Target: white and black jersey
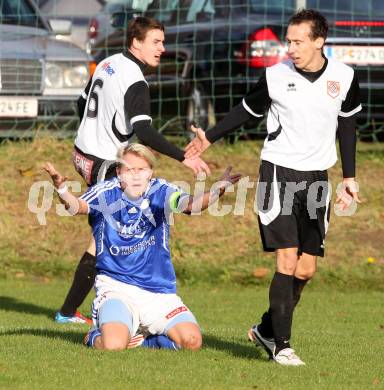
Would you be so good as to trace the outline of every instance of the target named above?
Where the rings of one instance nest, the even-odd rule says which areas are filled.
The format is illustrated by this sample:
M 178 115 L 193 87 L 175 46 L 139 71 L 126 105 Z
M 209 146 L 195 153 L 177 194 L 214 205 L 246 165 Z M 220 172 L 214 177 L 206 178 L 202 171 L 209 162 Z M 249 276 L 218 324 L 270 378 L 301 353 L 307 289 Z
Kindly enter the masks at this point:
M 336 160 L 336 150 L 335 141 L 337 129 L 344 177 L 355 177 L 356 121 L 357 114 L 361 109 L 358 79 L 350 66 L 325 58 L 323 68 L 316 72 L 305 72 L 295 68 L 291 61 L 287 61 L 267 69 L 259 79 L 252 91 L 237 105 L 213 128 L 206 132 L 207 139 L 212 143 L 235 130 L 252 118 L 262 118 L 268 110 L 268 133 L 262 153 L 262 158 L 281 166 L 298 170 L 322 170 L 330 167 Z
M 298 247 L 299 254 L 304 252 L 317 256 L 324 256 L 324 242 L 329 220 L 329 191 L 327 171 L 337 160 L 335 137 L 338 131 L 344 177 L 354 177 L 355 173 L 356 115 L 361 109 L 358 81 L 352 68 L 339 62 L 325 59 L 323 67 L 318 72 L 305 72 L 296 68 L 290 60 L 281 63 L 266 69 L 251 92 L 214 127 L 206 132 L 207 139 L 212 143 L 242 125 L 252 117 L 262 118 L 268 110 L 267 125 L 268 133 L 261 154 L 261 163 L 257 194 L 260 228 L 264 249 L 269 251 L 283 248 Z
M 151 126 L 150 99 L 149 87 L 143 75 L 144 64 L 129 52 L 110 56 L 99 63 L 83 94 L 79 99 L 78 104 L 81 122 L 74 145 L 84 154 L 91 155 L 103 160 L 115 160 L 118 149 L 127 144 L 135 132 L 140 141 L 161 153 L 165 154 L 180 161 L 184 160 L 184 152 L 169 142 Z
M 82 152 L 93 155 L 106 160 L 112 160 L 116 158 L 116 151 L 127 142 L 133 134 L 132 124 L 140 120 L 151 120 L 150 113 L 150 104 L 149 89 L 142 72 L 141 63 L 132 56 L 117 54 L 107 58 L 98 64 L 88 88 L 84 91 L 83 98 L 87 100 L 83 117 L 76 137 L 75 144 Z
M 242 100 L 242 105 L 249 114 L 255 117 L 262 117 L 268 104 L 267 130 L 268 134 L 261 153 L 261 159 L 285 167 L 301 171 L 325 170 L 334 165 L 337 160 L 337 155 L 335 141 L 339 117 L 349 117 L 361 110 L 359 86 L 352 68 L 340 62 L 330 59 L 326 60 L 324 66 L 319 72 L 312 73 L 313 78 L 305 76 L 309 73 L 297 70 L 292 61 L 288 60 L 266 69 L 265 77 L 260 80 L 256 88 Z

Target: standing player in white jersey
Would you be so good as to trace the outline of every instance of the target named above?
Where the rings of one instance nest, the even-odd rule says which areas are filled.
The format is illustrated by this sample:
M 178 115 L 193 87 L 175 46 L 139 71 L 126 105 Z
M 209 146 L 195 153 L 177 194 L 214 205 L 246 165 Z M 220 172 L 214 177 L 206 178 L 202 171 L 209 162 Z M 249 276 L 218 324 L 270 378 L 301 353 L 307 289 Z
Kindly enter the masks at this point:
M 329 220 L 329 195 L 327 169 L 334 165 L 337 159 L 335 140 L 338 134 L 345 190 L 338 201 L 344 209 L 352 199 L 359 202 L 355 177 L 356 115 L 361 109 L 358 81 L 352 68 L 335 60 L 324 58 L 323 47 L 328 33 L 328 24 L 325 18 L 315 10 L 300 10 L 290 19 L 286 37 L 290 59 L 268 68 L 253 89 L 238 106 L 234 107 L 216 127 L 204 133 L 203 129 L 195 129 L 197 136 L 187 147 L 187 156 L 199 155 L 219 138 L 239 127 L 252 117 L 262 117 L 268 108 L 267 127 L 268 134 L 261 152 L 261 162 L 257 192 L 259 215 L 259 224 L 264 250 L 276 252 L 276 270 L 269 291 L 269 310 L 264 313 L 260 324 L 253 326 L 248 333 L 249 339 L 262 346 L 275 361 L 284 365 L 300 365 L 304 364 L 291 347 L 290 341 L 293 312 L 306 283 L 315 274 L 317 256 L 324 256 L 324 242 Z
M 71 214 L 88 214 L 96 243 L 97 275 L 95 284 L 96 294 L 92 310 L 95 327 L 88 334 L 85 340 L 87 345 L 99 349 L 118 350 L 132 347 L 132 340 L 137 344 L 139 336 L 134 337 L 139 329 L 149 335 L 141 345 L 148 347 L 157 348 L 198 350 L 201 345 L 201 334 L 195 318 L 188 308 L 176 294 L 176 279 L 170 255 L 169 242 L 169 218 L 171 212 L 181 212 L 188 214 L 205 209 L 225 193 L 226 188 L 239 181 L 240 175 L 231 175 L 228 167 L 215 189 L 193 197 L 162 179 L 152 178 L 155 157 L 145 146 L 138 144 L 131 144 L 119 150 L 117 172 L 119 177 L 101 182 L 89 188 L 79 199 L 69 192 L 64 182 L 65 178 L 48 162 L 44 168 L 49 173 L 62 201 Z
M 161 153 L 169 156 L 181 162 L 196 173 L 203 170 L 209 173 L 209 168 L 200 158 L 184 159 L 184 152 L 169 142 L 155 129 L 151 125 L 150 99 L 149 88 L 142 71 L 146 66 L 157 67 L 164 49 L 164 26 L 152 18 L 138 17 L 132 21 L 128 27 L 127 38 L 128 52 L 114 55 L 105 59 L 99 63 L 83 94 L 79 99 L 78 103 L 81 122 L 75 142 L 73 154 L 73 161 L 76 168 L 88 185 L 92 185 L 101 179 L 113 177 L 116 173 L 114 162 L 117 151 L 120 147 L 128 144 L 134 133 L 142 143 Z M 56 315 L 55 320 L 60 323 L 71 322 L 89 322 L 89 320 L 76 311 L 92 288 L 95 276 L 95 247 L 93 239 L 88 249 L 83 255 L 77 267 L 72 285 L 60 310 Z

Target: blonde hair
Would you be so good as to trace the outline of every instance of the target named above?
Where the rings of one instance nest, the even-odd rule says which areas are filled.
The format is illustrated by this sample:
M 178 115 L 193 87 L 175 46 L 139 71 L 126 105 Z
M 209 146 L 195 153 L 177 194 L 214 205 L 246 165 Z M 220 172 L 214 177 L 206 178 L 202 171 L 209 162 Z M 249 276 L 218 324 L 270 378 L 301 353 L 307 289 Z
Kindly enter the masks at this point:
M 148 163 L 151 169 L 153 169 L 156 161 L 156 157 L 155 156 L 150 150 L 150 149 L 143 145 L 138 143 L 133 143 L 119 149 L 117 155 L 117 167 L 121 167 L 122 163 L 121 161 L 124 157 L 126 155 L 130 153 L 142 158 Z

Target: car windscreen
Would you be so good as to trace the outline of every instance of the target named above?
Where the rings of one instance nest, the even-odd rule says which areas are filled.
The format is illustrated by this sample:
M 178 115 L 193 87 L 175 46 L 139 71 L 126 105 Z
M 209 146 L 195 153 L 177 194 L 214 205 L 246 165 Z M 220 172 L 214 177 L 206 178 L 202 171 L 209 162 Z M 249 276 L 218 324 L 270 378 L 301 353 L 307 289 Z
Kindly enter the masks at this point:
M 148 6 L 154 1 L 152 0 L 107 0 L 105 6 L 106 11 L 112 10 L 112 12 L 113 12 L 120 9 L 130 9 L 136 12 L 145 12 L 148 8 Z
M 252 12 L 271 14 L 276 14 L 287 13 L 293 14 L 295 11 L 295 5 L 296 1 L 292 0 L 250 0 L 249 2 L 250 8 Z
M 332 19 L 349 20 L 382 20 L 384 17 L 384 0 L 307 0 L 307 7 L 310 8 L 316 9 Z
M 24 0 L 0 0 L 0 24 L 8 24 L 21 25 L 34 27 L 45 28 L 39 16 L 33 7 L 28 1 Z
M 146 0 L 145 2 L 147 5 L 146 15 L 153 17 L 164 23 L 170 22 L 185 23 L 191 23 L 208 19 L 217 18 L 228 18 L 232 16 L 253 14 L 255 13 L 265 15 L 291 15 L 295 9 L 295 0 L 198 0 Z M 136 2 L 132 0 L 132 4 Z

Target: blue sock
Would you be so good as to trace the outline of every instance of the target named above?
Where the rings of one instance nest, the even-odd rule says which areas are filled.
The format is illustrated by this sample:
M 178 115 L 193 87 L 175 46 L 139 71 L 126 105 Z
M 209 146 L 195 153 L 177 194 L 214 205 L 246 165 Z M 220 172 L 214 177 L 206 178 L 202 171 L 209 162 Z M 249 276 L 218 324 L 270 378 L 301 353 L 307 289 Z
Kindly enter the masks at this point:
M 180 347 L 168 337 L 165 335 L 151 335 L 146 338 L 145 339 L 141 346 L 145 348 L 162 349 L 180 350 Z
M 96 338 L 96 337 L 101 336 L 101 333 L 99 329 L 97 328 L 93 328 L 95 329 L 91 329 L 85 337 L 84 340 L 84 344 L 88 347 L 92 347 L 94 346 L 94 342 Z

